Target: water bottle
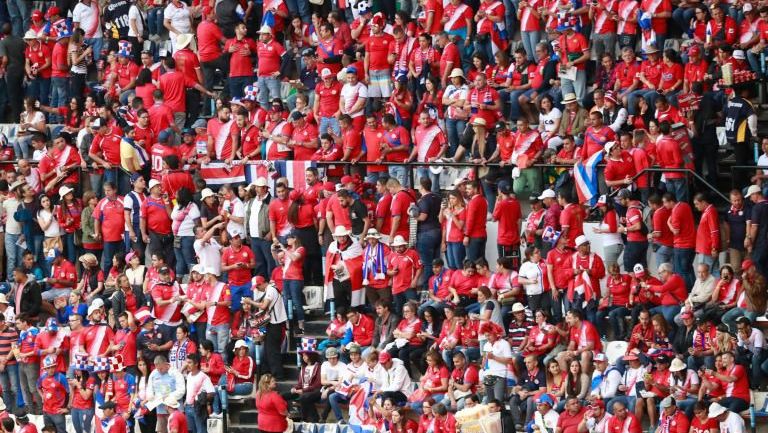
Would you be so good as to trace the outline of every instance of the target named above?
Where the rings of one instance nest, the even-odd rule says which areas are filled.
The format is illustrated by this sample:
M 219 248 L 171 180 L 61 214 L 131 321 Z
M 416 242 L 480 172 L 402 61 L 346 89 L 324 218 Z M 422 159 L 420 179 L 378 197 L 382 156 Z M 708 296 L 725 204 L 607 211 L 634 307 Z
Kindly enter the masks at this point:
M 335 300 L 333 299 L 331 299 L 329 309 L 330 307 L 330 316 L 332 320 L 335 316 Z
M 287 313 L 289 321 L 292 320 L 293 320 L 293 303 L 291 299 L 288 299 L 287 302 Z
M 299 369 L 301 368 L 301 355 L 300 353 L 301 347 L 299 344 L 297 347 L 296 356 L 297 364 L 296 364 Z
M 259 343 L 255 343 L 255 347 L 254 356 L 256 365 L 259 366 L 261 363 L 261 344 Z

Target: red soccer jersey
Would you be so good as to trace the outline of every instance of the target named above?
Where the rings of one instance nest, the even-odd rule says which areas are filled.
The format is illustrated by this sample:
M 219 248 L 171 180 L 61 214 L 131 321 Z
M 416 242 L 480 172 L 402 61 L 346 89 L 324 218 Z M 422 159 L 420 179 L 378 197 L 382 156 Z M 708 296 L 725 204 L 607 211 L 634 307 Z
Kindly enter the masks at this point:
M 583 234 L 583 221 L 585 216 L 582 207 L 576 204 L 570 203 L 562 211 L 560 215 L 560 224 L 563 230 L 568 229 L 567 237 L 568 241 L 567 246 L 571 248 L 575 248 L 575 241 L 577 237 Z
M 290 260 L 286 259 L 286 263 L 284 267 L 284 280 L 293 280 L 304 281 L 303 270 L 303 266 L 306 254 L 306 249 L 302 246 L 295 250 L 296 251 L 290 250 L 299 256 L 299 258 Z
M 192 80 L 179 71 L 167 72 L 159 77 L 159 89 L 163 92 L 165 104 L 175 113 L 182 113 L 186 112 L 186 89 L 193 87 L 197 84 L 196 80 Z
M 487 237 L 486 224 L 487 221 L 488 203 L 485 197 L 480 194 L 475 194 L 469 201 L 466 208 L 466 222 L 464 228 L 464 235 L 470 238 L 483 238 Z
M 605 181 L 616 181 L 624 179 L 627 177 L 632 177 L 636 174 L 634 162 L 629 152 L 623 151 L 619 159 L 617 160 L 608 158 L 604 173 Z M 613 188 L 617 188 L 615 185 Z
M 400 216 L 400 220 L 399 225 L 394 234 L 403 236 L 403 238 L 408 239 L 410 231 L 408 209 L 411 204 L 415 202 L 415 198 L 411 192 L 406 190 L 401 190 L 394 195 L 392 199 L 392 203 L 390 208 L 391 216 L 392 217 Z
M 410 135 L 404 127 L 400 126 L 396 126 L 393 130 L 384 132 L 383 137 L 385 145 L 391 148 L 399 147 L 400 149 L 388 152 L 384 160 L 391 162 L 402 162 L 409 157 L 410 151 Z
M 461 65 L 461 59 L 459 51 L 455 43 L 449 42 L 445 47 L 442 52 L 440 59 L 439 68 L 440 77 L 444 77 L 446 71 L 450 73 L 450 70 L 447 71 L 448 63 L 451 63 L 451 68 L 457 67 Z
M 140 216 L 146 219 L 146 225 L 149 232 L 153 232 L 162 235 L 167 235 L 171 234 L 172 222 L 167 210 L 166 206 L 162 199 L 158 199 L 148 196 L 142 203 L 140 209 Z
M 320 72 L 327 67 L 335 76 L 341 69 L 342 65 L 341 63 L 325 63 L 325 59 L 335 56 L 340 56 L 343 54 L 344 46 L 341 40 L 334 36 L 327 40 L 319 40 L 316 52 L 318 58 L 317 69 Z
M 448 282 L 449 287 L 453 287 L 459 296 L 471 296 L 472 289 L 477 289 L 481 284 L 481 277 L 477 274 L 473 274 L 470 276 L 466 275 L 463 270 L 461 271 L 457 271 L 452 273 L 449 283 Z
M 493 212 L 493 219 L 499 221 L 498 232 L 498 244 L 505 246 L 512 246 L 520 244 L 520 231 L 519 222 L 522 217 L 520 203 L 514 198 L 509 198 L 505 200 L 498 200 L 495 208 Z
M 619 82 L 619 90 L 625 90 L 632 86 L 633 83 L 637 80 L 637 76 L 640 71 L 640 64 L 633 60 L 632 62 L 628 64 L 624 62 L 618 64 L 616 69 L 617 79 Z
M 122 346 L 117 353 L 123 357 L 123 364 L 126 366 L 137 366 L 137 356 L 136 337 L 138 333 L 138 330 L 134 331 L 127 329 L 119 329 L 115 334 L 115 340 Z
M 641 0 L 640 9 L 646 12 L 657 15 L 664 12 L 672 12 L 672 5 L 670 0 Z M 653 31 L 657 34 L 667 34 L 667 22 L 670 18 L 652 18 L 651 24 Z
M 684 202 L 677 202 L 673 208 L 669 219 L 669 225 L 671 229 L 679 230 L 678 234 L 674 235 L 674 239 L 673 244 L 674 248 L 689 249 L 695 248 L 696 235 L 694 217 L 689 204 Z
M 168 417 L 167 426 L 168 431 L 175 431 L 178 433 L 188 432 L 188 424 L 185 412 L 177 409 Z
M 173 57 L 176 62 L 176 69 L 183 74 L 190 81 L 198 82 L 197 70 L 201 69 L 200 61 L 193 51 L 187 48 L 176 51 L 173 55 Z
M 653 232 L 659 232 L 659 236 L 654 238 L 654 242 L 662 246 L 673 247 L 674 237 L 667 223 L 670 217 L 671 211 L 665 207 L 661 207 L 654 211 L 652 220 L 653 224 Z
M 702 213 L 696 233 L 696 252 L 705 255 L 711 255 L 713 250 L 720 251 L 720 226 L 718 214 L 714 206 L 710 204 Z
M 673 87 L 678 81 L 682 82 L 683 76 L 683 65 L 674 62 L 671 66 L 664 64 L 662 67 L 660 85 L 660 89 L 664 90 L 668 90 L 673 89 Z M 676 91 L 682 88 L 682 85 L 675 88 Z
M 129 85 L 131 81 L 135 79 L 138 74 L 140 69 L 137 64 L 129 60 L 126 64 L 120 63 L 117 64 L 113 72 L 117 75 L 117 83 L 121 90 L 125 88 Z
M 51 375 L 46 372 L 38 379 L 37 385 L 40 391 L 43 402 L 43 412 L 49 414 L 58 414 L 59 409 L 65 409 L 67 405 L 67 395 L 68 385 L 64 374 L 57 372 Z
M 67 61 L 68 49 L 68 44 L 56 43 L 52 51 L 52 66 L 51 77 L 62 78 L 68 78 L 70 68 Z
M 291 137 L 294 142 L 298 142 L 293 146 L 293 159 L 297 161 L 309 161 L 317 149 L 306 147 L 304 144 L 311 142 L 317 143 L 318 135 L 317 127 L 305 120 L 304 126 L 300 128 L 296 126 L 294 126 Z
M 194 182 L 192 176 L 189 172 L 182 170 L 171 170 L 163 177 L 161 182 L 163 191 L 167 191 L 170 199 L 175 201 L 176 195 L 180 188 L 187 188 L 189 191 L 194 193 L 195 189 Z
M 150 119 L 150 125 L 155 137 L 158 136 L 160 131 L 164 130 L 170 127 L 170 125 L 174 123 L 174 116 L 173 111 L 169 105 L 164 103 L 152 105 L 148 110 Z
M 225 45 L 224 50 L 231 53 L 230 60 L 230 77 L 253 77 L 253 65 L 251 59 L 251 54 L 258 51 L 259 64 L 259 77 L 268 76 L 275 72 L 279 71 L 279 64 L 280 57 L 284 51 L 280 45 L 273 41 L 266 44 L 260 43 L 257 44 L 253 39 L 247 37 L 240 40 L 234 38 L 228 39 Z M 276 70 L 271 70 L 275 57 L 277 58 L 277 66 Z
M 639 222 L 643 222 L 642 212 L 641 208 L 637 202 L 632 202 L 627 210 L 626 215 L 626 226 L 629 227 L 633 226 Z M 647 240 L 647 237 L 642 234 L 642 230 L 635 230 L 627 233 L 627 240 L 633 242 L 643 242 Z
M 111 200 L 105 197 L 98 203 L 92 217 L 101 222 L 101 232 L 103 240 L 107 242 L 119 241 L 123 240 L 124 232 L 125 228 L 124 223 L 124 205 L 121 197 Z
M 382 33 L 379 35 L 371 35 L 365 43 L 365 48 L 366 52 L 369 56 L 369 71 L 387 71 L 390 69 L 390 65 L 388 61 L 388 55 L 390 51 L 390 47 L 394 42 L 394 37 L 386 33 Z
M 642 426 L 635 416 L 633 412 L 627 412 L 626 417 L 622 420 L 614 416 L 608 422 L 607 433 L 642 433 Z
M 640 68 L 640 72 L 644 75 L 645 79 L 649 82 L 656 88 L 658 88 L 661 78 L 662 73 L 662 69 L 663 63 L 659 60 L 653 62 L 650 60 L 646 60 L 642 62 Z M 650 88 L 643 82 L 643 88 L 646 89 Z
M 602 349 L 602 345 L 598 331 L 593 324 L 587 321 L 582 321 L 580 327 L 572 326 L 569 330 L 569 343 L 573 343 L 575 348 L 578 350 L 582 350 L 586 347 L 588 343 L 593 343 L 593 350 L 599 353 Z
M 554 286 L 558 289 L 566 289 L 573 274 L 572 269 L 567 266 L 568 262 L 573 254 L 567 250 L 561 250 L 554 248 L 547 253 L 547 265 L 551 265 L 553 268 Z
M 332 83 L 329 87 L 323 82 L 317 84 L 315 88 L 316 96 L 318 99 L 319 108 L 318 113 L 319 117 L 333 117 L 339 110 L 339 101 L 341 92 L 343 85 L 334 79 Z
M 93 397 L 86 399 L 83 398 L 79 390 L 82 389 L 89 390 L 93 392 L 95 390 L 96 386 L 95 378 L 93 376 L 89 376 L 82 388 L 75 388 L 70 390 L 73 394 L 72 404 L 72 408 L 79 409 L 88 409 L 93 408 L 94 404 Z
M 275 228 L 277 236 L 287 236 L 290 231 L 293 228 L 287 218 L 288 210 L 291 204 L 290 199 L 281 200 L 275 197 L 269 202 L 268 213 L 269 221 L 275 224 Z
M 397 273 L 392 277 L 392 295 L 402 293 L 409 289 L 413 283 L 417 271 L 423 268 L 423 266 L 417 253 L 412 249 L 407 249 L 404 254 L 394 253 L 390 254 L 387 259 L 388 263 L 388 270 L 396 270 Z
M 75 268 L 73 264 L 67 260 L 63 260 L 60 265 L 52 265 L 51 272 L 51 277 L 56 279 L 63 280 L 67 280 L 73 282 L 77 282 L 77 276 Z M 49 285 L 53 288 L 63 288 L 68 287 L 58 283 L 52 283 Z
M 46 69 L 41 69 L 50 58 L 51 60 L 51 48 L 41 42 L 35 50 L 28 46 L 25 49 L 25 58 L 29 60 L 29 62 L 33 69 L 38 69 L 38 77 L 45 79 L 51 78 L 52 70 L 50 64 Z
M 206 309 L 206 315 L 211 325 L 216 326 L 230 323 L 231 315 L 230 306 L 213 306 Z M 210 287 L 208 285 L 204 286 L 206 290 L 206 300 L 217 302 L 224 302 L 231 301 L 231 291 L 229 285 L 222 283 L 218 283 L 216 286 Z M 233 261 L 239 254 L 232 252 Z M 248 263 L 247 261 L 243 259 L 244 263 Z M 241 277 L 238 273 L 237 278 Z M 242 259 L 242 254 L 240 254 L 240 258 Z M 237 272 L 241 272 L 239 269 Z
M 585 37 L 580 33 L 576 32 L 569 38 L 565 33 L 560 37 L 559 41 L 561 49 L 565 52 L 561 59 L 562 64 L 577 59 L 589 51 L 589 44 Z M 585 70 L 587 61 L 582 63 L 575 65 L 578 70 Z
M 179 156 L 176 148 L 160 143 L 156 143 L 152 145 L 150 154 L 151 168 L 151 179 L 161 180 L 164 174 L 163 161 L 166 156 Z
M 103 156 L 102 158 L 111 164 L 116 166 L 120 164 L 120 147 L 121 137 L 118 135 L 110 132 L 105 135 L 95 134 L 89 150 L 89 153 Z
M 266 43 L 262 42 L 258 42 L 255 47 L 256 49 L 258 60 L 258 77 L 266 77 L 280 71 L 281 58 L 285 51 L 282 45 L 273 39 Z M 252 69 L 242 76 L 252 76 Z M 249 44 L 249 49 L 253 50 L 250 46 Z
M 222 51 L 220 47 L 220 42 L 223 37 L 221 30 L 217 24 L 206 20 L 204 20 L 197 26 L 197 36 L 198 54 L 200 62 L 208 62 L 216 60 L 222 55 Z
M 228 272 L 229 283 L 236 286 L 246 285 L 251 280 L 251 270 L 250 265 L 253 260 L 255 260 L 255 256 L 251 249 L 247 246 L 243 245 L 237 250 L 231 247 L 225 248 L 222 254 L 222 265 L 230 266 L 241 263 L 247 266 L 230 270 Z

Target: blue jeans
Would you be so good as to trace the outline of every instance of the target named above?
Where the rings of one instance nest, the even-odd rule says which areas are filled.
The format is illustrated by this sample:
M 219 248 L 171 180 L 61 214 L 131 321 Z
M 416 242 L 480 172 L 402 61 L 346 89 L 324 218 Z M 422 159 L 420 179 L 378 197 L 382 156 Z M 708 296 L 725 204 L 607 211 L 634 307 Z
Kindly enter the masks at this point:
M 763 58 L 768 50 L 765 49 L 761 52 L 756 54 L 751 51 L 753 50 L 747 50 L 747 59 L 749 63 L 752 70 L 756 72 L 760 76 L 765 76 L 765 71 Z
M 576 80 L 562 79 L 561 82 L 561 90 L 564 95 L 571 93 L 575 93 L 576 96 L 579 103 L 583 103 L 584 98 L 586 95 L 586 70 L 578 70 L 576 76 Z
M 410 288 L 404 292 L 393 295 L 393 301 L 394 311 L 400 316 L 402 316 L 402 308 L 408 301 L 417 300 L 416 292 Z
M 736 332 L 736 319 L 742 316 L 746 316 L 753 324 L 758 317 L 758 313 L 741 308 L 737 307 L 734 307 L 723 315 L 721 319 L 722 323 L 728 325 L 730 332 Z
M 271 254 L 271 243 L 261 238 L 255 238 L 251 237 L 251 248 L 255 255 L 256 266 L 255 269 L 255 274 L 260 275 L 266 278 L 270 278 L 275 265 L 274 259 Z
M 348 398 L 336 392 L 330 394 L 328 398 L 329 404 L 333 412 L 336 419 L 340 421 L 344 419 L 342 411 L 340 405 L 345 404 L 349 402 Z
M 674 317 L 679 313 L 681 309 L 681 305 L 671 305 L 665 306 L 661 305 L 663 306 L 658 306 L 650 309 L 651 316 L 657 314 L 661 314 L 669 324 L 674 324 Z
M 671 247 L 659 245 L 656 252 L 656 264 L 668 263 L 672 264 L 673 258 L 673 248 Z
M 695 278 L 692 267 L 695 254 L 694 249 L 690 248 L 683 249 L 681 248 L 673 248 L 673 262 L 674 272 L 680 275 L 684 279 L 688 289 L 692 288 L 695 281 Z
M 691 19 L 695 16 L 695 8 L 691 7 L 683 8 L 679 7 L 674 10 L 672 14 L 672 18 L 684 32 L 689 31 Z
M 262 106 L 267 106 L 268 102 L 273 98 L 280 98 L 281 92 L 281 84 L 279 78 L 269 77 L 258 77 L 257 85 L 259 90 L 258 101 Z M 242 93 L 242 88 L 240 90 Z
M 410 187 L 410 179 L 407 172 L 407 168 L 405 166 L 401 166 L 389 165 L 388 170 L 389 176 L 396 179 L 400 182 L 403 187 L 408 188 Z
M 27 86 L 27 96 L 33 97 L 39 101 L 43 105 L 49 105 L 49 99 L 51 87 L 51 79 L 49 78 L 46 79 L 38 77 L 30 81 Z
M 453 365 L 452 358 L 454 353 L 461 352 L 464 354 L 468 362 L 473 362 L 480 359 L 480 347 L 468 347 L 458 346 L 452 349 L 446 349 L 442 351 L 442 356 L 444 361 L 446 365 L 451 367 L 448 369 L 453 369 Z
M 100 38 L 88 38 L 84 39 L 84 42 L 93 48 L 93 58 L 94 62 L 98 62 L 100 60 L 103 43 L 103 38 L 99 37 Z
M 30 28 L 32 2 L 25 0 L 8 0 L 7 3 L 8 11 L 12 25 L 13 34 L 19 38 L 23 37 L 25 30 Z
M 17 399 L 20 394 L 20 382 L 18 368 L 17 364 L 6 365 L 6 366 L 4 371 L 0 372 L 0 386 L 2 386 L 2 397 L 9 411 L 14 411 L 17 407 Z
M 615 339 L 622 339 L 626 332 L 626 326 L 625 317 L 630 314 L 630 310 L 628 308 L 621 306 L 610 306 L 607 310 L 607 314 L 610 325 L 614 332 Z M 607 329 L 602 327 L 598 327 L 605 330 L 600 333 L 607 335 L 606 333 Z M 603 316 L 601 312 L 598 316 L 601 320 Z M 604 322 L 602 319 L 600 322 Z
M 415 182 L 419 186 L 421 178 L 429 178 L 431 181 L 431 192 L 438 193 L 440 190 L 440 183 L 439 185 L 440 178 L 440 174 L 435 174 L 430 171 L 428 167 L 418 167 Z
M 229 340 L 230 332 L 230 328 L 229 324 L 224 324 L 222 325 L 208 325 L 206 331 L 206 339 L 211 341 L 214 347 L 214 351 L 221 354 L 226 362 L 226 346 Z
M 533 62 L 536 60 L 535 53 L 535 47 L 541 40 L 541 34 L 537 31 L 522 31 L 521 34 L 523 46 L 526 52 L 527 57 L 529 61 Z
M 117 241 L 103 242 L 103 249 L 101 262 L 102 270 L 106 275 L 112 267 L 113 256 L 118 252 L 124 250 L 124 242 L 121 240 Z
M 447 136 L 449 144 L 449 148 L 446 154 L 451 157 L 455 154 L 456 149 L 457 149 L 462 135 L 467 123 L 466 120 L 460 120 L 447 118 L 446 121 Z
M 89 433 L 91 430 L 92 422 L 94 415 L 95 410 L 93 408 L 89 409 L 78 409 L 72 408 L 71 411 L 72 422 L 76 433 Z
M 16 244 L 21 234 L 14 234 L 6 233 L 4 241 L 5 242 L 6 268 L 9 281 L 14 267 L 21 266 L 23 249 Z
M 160 35 L 164 28 L 163 22 L 164 18 L 164 8 L 160 7 L 153 7 L 148 10 L 147 17 L 147 25 L 150 35 Z
M 466 256 L 466 251 L 465 247 L 462 242 L 446 242 L 446 260 L 448 268 L 454 270 L 463 269 L 463 262 Z
M 177 276 L 180 276 L 188 274 L 191 267 L 197 261 L 194 249 L 195 236 L 182 236 L 180 239 L 181 244 L 180 248 L 174 248 L 175 258 L 176 256 L 176 267 L 175 271 Z
M 440 230 L 431 230 L 418 233 L 416 243 L 416 248 L 423 266 L 422 285 L 426 285 L 432 275 L 432 261 L 440 255 L 441 234 Z
M 227 399 L 228 395 L 236 395 L 243 396 L 250 395 L 253 390 L 253 383 L 237 383 L 234 385 L 234 389 L 230 394 L 226 389 L 226 375 L 222 375 L 219 384 L 218 391 L 219 397 L 221 401 L 221 410 L 226 412 L 228 405 Z
M 31 155 L 30 146 L 31 148 L 31 141 L 32 135 L 26 135 L 21 137 L 17 137 L 13 144 L 15 155 L 17 159 L 23 158 L 25 159 L 29 159 Z
M 283 284 L 284 302 L 286 306 L 286 310 L 289 317 L 301 321 L 305 319 L 303 307 L 303 294 L 304 280 L 284 280 Z
M 519 97 L 527 91 L 527 89 L 522 90 L 518 90 L 510 91 L 508 96 L 509 100 L 510 108 L 509 115 L 509 119 L 517 121 L 522 115 L 520 109 Z
M 253 297 L 252 285 L 252 281 L 248 281 L 245 285 L 236 285 L 230 284 L 230 287 L 232 300 L 231 311 L 238 311 L 241 309 L 242 301 L 242 296 Z
M 238 77 L 229 77 L 228 80 L 229 86 L 229 90 L 231 97 L 241 98 L 244 97 L 244 87 L 251 85 L 253 82 L 253 76 L 240 76 Z M 261 86 L 259 86 L 260 90 L 261 92 Z M 262 78 L 258 81 L 261 82 Z M 275 97 L 279 97 L 279 94 Z
M 485 254 L 486 244 L 487 238 L 469 238 L 469 244 L 467 247 L 467 258 L 473 262 L 480 258 L 484 258 Z
M 687 202 L 689 197 L 688 190 L 688 184 L 686 178 L 679 178 L 675 179 L 666 179 L 665 182 L 667 191 L 675 195 L 677 202 Z
M 207 432 L 207 427 L 204 419 L 197 414 L 194 409 L 194 405 L 184 405 L 184 413 L 188 422 L 188 429 L 189 433 L 203 433 Z
M 50 102 L 51 106 L 56 108 L 66 106 L 69 98 L 69 78 L 52 77 L 51 80 L 51 91 Z M 62 122 L 62 117 L 58 115 L 51 115 L 52 121 Z
M 44 424 L 47 425 L 53 425 L 56 429 L 56 433 L 67 433 L 66 427 L 65 414 L 52 414 L 43 412 L 43 416 Z
M 340 126 L 338 120 L 334 117 L 320 117 L 319 132 L 321 135 L 327 132 L 328 128 L 330 127 L 335 135 L 341 135 L 341 131 Z

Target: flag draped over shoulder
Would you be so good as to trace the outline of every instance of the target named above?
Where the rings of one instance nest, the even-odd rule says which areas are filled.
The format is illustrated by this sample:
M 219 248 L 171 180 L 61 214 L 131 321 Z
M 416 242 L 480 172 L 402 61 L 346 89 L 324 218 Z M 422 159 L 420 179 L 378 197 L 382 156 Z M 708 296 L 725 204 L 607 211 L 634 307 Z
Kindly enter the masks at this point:
M 594 206 L 598 195 L 598 180 L 597 165 L 603 160 L 604 152 L 597 152 L 585 161 L 578 161 L 574 167 L 574 176 L 576 189 L 580 203 L 587 204 Z

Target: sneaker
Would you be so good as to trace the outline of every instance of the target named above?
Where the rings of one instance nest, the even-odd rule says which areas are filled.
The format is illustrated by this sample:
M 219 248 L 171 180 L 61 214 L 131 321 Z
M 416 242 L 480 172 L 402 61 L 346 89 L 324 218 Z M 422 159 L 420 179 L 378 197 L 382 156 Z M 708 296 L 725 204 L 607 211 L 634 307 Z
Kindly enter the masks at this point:
M 297 328 L 294 332 L 294 336 L 299 337 L 303 336 L 304 334 L 304 329 L 300 328 Z

